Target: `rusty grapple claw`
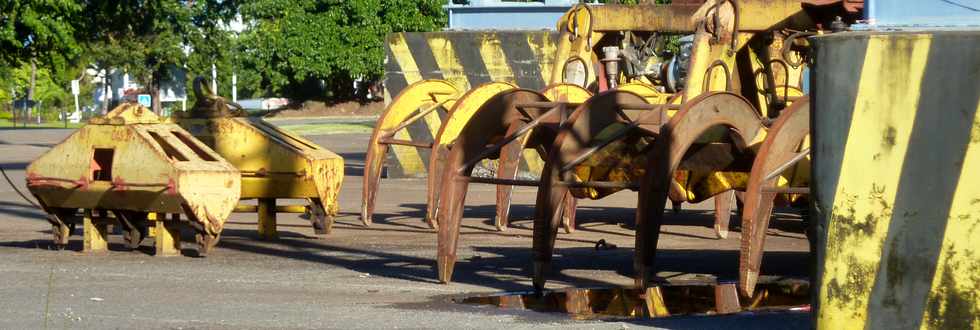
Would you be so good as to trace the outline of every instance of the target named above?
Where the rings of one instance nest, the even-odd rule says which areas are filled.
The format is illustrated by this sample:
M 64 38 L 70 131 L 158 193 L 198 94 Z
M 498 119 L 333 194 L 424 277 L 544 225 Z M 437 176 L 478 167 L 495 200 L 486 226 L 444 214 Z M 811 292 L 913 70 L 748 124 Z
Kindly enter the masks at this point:
M 439 224 L 439 253 L 438 264 L 441 282 L 450 282 L 459 234 L 459 228 L 468 182 L 496 184 L 497 188 L 497 211 L 495 223 L 499 230 L 506 228 L 509 215 L 510 197 L 513 186 L 539 186 L 538 180 L 520 180 L 516 178 L 517 166 L 521 154 L 526 150 L 546 153 L 559 127 L 573 107 L 591 94 L 577 85 L 557 84 L 548 87 L 541 92 L 524 89 L 513 89 L 504 91 L 481 103 L 459 132 L 455 142 L 447 151 L 444 164 L 439 172 L 438 185 L 440 198 L 436 198 Z M 497 172 L 492 177 L 472 176 L 476 165 L 488 159 L 497 159 Z M 573 221 L 574 202 L 565 204 L 568 223 Z
M 405 166 L 422 166 L 420 157 L 412 150 L 401 150 L 415 148 L 432 149 L 434 143 L 426 141 L 411 141 L 406 128 L 417 122 L 439 121 L 438 111 L 449 112 L 460 96 L 458 89 L 447 80 L 422 80 L 411 85 L 401 91 L 386 108 L 377 121 L 368 145 L 364 170 L 363 180 L 361 219 L 365 226 L 371 225 L 374 213 L 374 209 L 386 156 L 392 150 L 396 156 L 411 154 L 418 159 L 402 161 Z
M 674 86 L 654 86 L 632 82 L 618 72 L 617 39 L 602 39 L 608 31 L 619 31 L 626 35 L 657 30 L 656 23 L 622 22 L 609 14 L 636 11 L 634 16 L 651 15 L 667 19 L 681 7 L 605 7 L 571 11 L 563 19 L 578 24 L 569 24 L 570 44 L 560 49 L 600 57 L 596 50 L 602 49 L 602 59 L 587 76 L 596 79 L 594 84 L 601 92 L 587 101 L 574 113 L 558 136 L 546 159 L 546 165 L 536 207 L 534 242 L 534 287 L 543 289 L 549 268 L 562 205 L 570 198 L 599 198 L 623 189 L 640 189 L 636 220 L 636 250 L 635 265 L 638 287 L 651 286 L 655 277 L 654 260 L 665 205 L 668 198 L 678 211 L 681 202 L 699 202 L 714 197 L 715 211 L 714 233 L 720 238 L 726 238 L 734 202 L 753 202 L 753 210 L 744 209 L 741 219 L 757 233 L 743 235 L 742 289 L 750 293 L 755 281 L 749 271 L 757 271 L 765 230 L 773 198 L 761 194 L 775 188 L 746 188 L 754 180 L 772 184 L 772 177 L 761 174 L 752 161 L 778 166 L 787 159 L 799 160 L 806 131 L 797 126 L 782 123 L 802 121 L 799 109 L 805 101 L 799 85 L 802 68 L 773 57 L 787 43 L 763 42 L 758 40 L 776 40 L 798 28 L 813 28 L 813 22 L 796 7 L 774 7 L 771 1 L 750 1 L 709 1 L 692 14 L 688 64 L 672 63 L 684 73 L 684 84 Z M 556 67 L 555 73 L 568 71 L 573 55 L 582 58 L 581 54 L 571 54 L 566 62 Z M 793 172 L 799 178 L 791 184 L 805 184 L 807 173 Z M 630 115 L 629 109 L 650 111 L 653 115 Z M 806 189 L 795 185 L 786 190 L 792 193 Z M 781 125 L 767 129 L 770 118 Z M 785 147 L 760 149 L 768 143 Z M 583 34 L 573 25 L 586 27 L 588 34 Z M 677 94 L 665 94 L 662 90 L 676 90 Z

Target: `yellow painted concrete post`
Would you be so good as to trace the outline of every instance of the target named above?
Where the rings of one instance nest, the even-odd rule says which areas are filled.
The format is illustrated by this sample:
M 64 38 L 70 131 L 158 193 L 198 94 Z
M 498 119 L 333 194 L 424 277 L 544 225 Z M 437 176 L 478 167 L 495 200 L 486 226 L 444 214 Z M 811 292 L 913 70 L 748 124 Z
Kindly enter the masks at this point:
M 163 215 L 160 219 L 156 219 L 154 229 L 156 256 L 178 256 L 181 254 L 180 229 L 179 231 L 180 218 L 179 214 L 173 214 L 172 221 L 167 221 Z
M 259 236 L 263 239 L 277 239 L 278 235 L 276 227 L 276 198 L 258 198 L 258 230 Z
M 60 224 L 55 224 L 57 225 L 52 225 L 52 229 L 54 232 L 60 234 L 55 236 L 58 240 L 54 243 L 55 245 L 64 246 L 68 244 L 71 233 L 70 227 L 68 225 Z
M 147 238 L 154 238 L 156 234 L 155 224 L 158 217 L 158 214 L 154 212 L 149 212 L 147 215 L 147 226 L 149 227 L 147 233 Z
M 591 314 L 592 310 L 589 298 L 589 293 L 588 289 L 569 288 L 565 290 L 566 301 L 565 299 L 565 306 L 566 313 L 574 315 L 580 315 Z
M 980 95 L 976 86 L 980 86 L 980 31 L 857 31 L 831 34 L 810 39 L 814 50 L 812 131 L 814 212 L 817 237 L 817 296 L 814 312 L 817 329 L 980 329 L 980 198 Z
M 93 220 L 92 210 L 85 208 L 83 218 L 83 252 L 106 252 L 108 248 L 107 238 L 108 234 L 107 227 L 104 222 L 97 222 Z
M 742 310 L 740 305 L 738 291 L 735 283 L 723 283 L 715 286 L 715 302 L 716 312 L 720 314 L 736 313 Z
M 644 299 L 644 304 L 646 308 L 646 313 L 648 317 L 665 317 L 670 315 L 666 307 L 660 287 L 650 287 L 645 290 Z

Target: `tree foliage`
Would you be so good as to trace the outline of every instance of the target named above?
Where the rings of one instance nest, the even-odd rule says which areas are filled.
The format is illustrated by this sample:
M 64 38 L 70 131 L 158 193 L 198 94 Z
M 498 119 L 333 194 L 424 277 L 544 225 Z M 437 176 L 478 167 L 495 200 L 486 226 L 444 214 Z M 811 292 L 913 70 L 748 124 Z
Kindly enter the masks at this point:
M 298 1 L 257 0 L 242 4 L 241 13 L 250 28 L 241 36 L 242 66 L 256 70 L 261 78 L 253 88 L 286 95 L 316 97 L 347 97 L 356 78 L 376 79 L 381 76 L 384 58 L 383 37 L 390 32 L 439 30 L 446 23 L 441 0 L 302 0 Z
M 85 14 L 79 18 L 81 35 L 87 46 L 87 54 L 98 69 L 116 68 L 123 69 L 149 89 L 154 98 L 154 110 L 159 110 L 159 85 L 162 80 L 169 78 L 171 69 L 183 66 L 186 61 L 190 37 L 197 32 L 192 23 L 193 13 L 192 7 L 183 1 L 175 0 L 82 0 Z
M 231 80 L 232 72 L 238 72 L 239 81 L 249 85 L 257 79 L 254 71 L 236 68 L 237 59 L 240 58 L 241 49 L 234 23 L 238 17 L 239 2 L 230 0 L 199 0 L 194 2 L 191 8 L 192 12 L 192 23 L 196 31 L 188 36 L 190 50 L 185 66 L 187 72 L 186 79 L 186 90 L 191 91 L 194 77 L 199 75 L 209 77 L 212 65 L 216 66 L 218 73 L 219 90 L 215 92 L 228 97 L 231 93 Z M 253 91 L 247 90 L 245 94 L 251 95 Z M 192 92 L 188 97 L 194 99 Z M 239 95 L 243 92 L 239 87 Z
M 33 110 L 42 113 L 44 119 L 55 120 L 63 109 L 69 111 L 73 110 L 73 97 L 68 86 L 59 79 L 47 68 L 42 66 L 37 68 L 36 79 L 36 85 L 33 98 L 40 104 Z M 31 72 L 30 65 L 25 64 L 18 67 L 7 69 L 4 81 L 12 86 L 21 87 L 29 85 Z M 0 105 L 8 105 L 13 99 L 10 87 L 0 89 Z M 83 96 L 92 91 L 91 85 L 83 85 L 81 92 Z M 92 103 L 92 99 L 81 97 L 80 106 L 85 106 Z M 23 91 L 18 89 L 16 98 L 23 98 Z M 4 118 L 11 117 L 10 113 L 3 113 Z
M 0 3 L 0 66 L 10 69 L 15 68 L 26 62 L 33 60 L 50 69 L 54 74 L 66 76 L 72 62 L 81 52 L 76 40 L 71 20 L 82 8 L 75 0 L 6 0 Z
M 48 104 L 64 104 L 69 80 L 78 78 L 85 69 L 125 71 L 155 96 L 155 110 L 159 109 L 158 91 L 161 82 L 168 79 L 174 67 L 186 70 L 188 85 L 195 75 L 210 76 L 211 66 L 215 64 L 219 73 L 219 94 L 230 95 L 231 72 L 237 73 L 239 94 L 245 96 L 281 95 L 302 98 L 350 98 L 355 79 L 375 80 L 381 77 L 384 59 L 384 36 L 390 32 L 439 30 L 445 25 L 444 0 L 160 0 L 5 0 L 0 3 L 0 77 L 22 76 L 25 63 L 36 61 L 45 90 L 59 89 L 61 93 L 56 97 L 46 92 L 39 93 L 55 101 Z M 19 79 L 0 79 L 0 96 L 4 96 L 12 85 L 23 84 Z M 228 28 L 237 19 L 244 23 L 244 31 Z

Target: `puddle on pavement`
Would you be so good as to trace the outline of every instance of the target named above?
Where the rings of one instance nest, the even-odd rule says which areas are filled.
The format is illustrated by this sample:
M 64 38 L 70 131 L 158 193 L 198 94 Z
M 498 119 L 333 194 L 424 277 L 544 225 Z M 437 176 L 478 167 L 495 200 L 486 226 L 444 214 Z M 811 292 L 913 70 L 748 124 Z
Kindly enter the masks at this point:
M 521 309 L 552 313 L 565 313 L 575 319 L 627 318 L 653 318 L 688 315 L 714 315 L 740 313 L 810 312 L 810 285 L 804 281 L 790 281 L 759 284 L 753 297 L 739 297 L 735 283 L 707 284 L 669 284 L 644 290 L 617 287 L 595 288 L 571 288 L 560 290 L 547 290 L 539 294 L 532 291 L 494 294 L 453 298 L 454 302 L 464 304 L 489 305 L 507 309 Z

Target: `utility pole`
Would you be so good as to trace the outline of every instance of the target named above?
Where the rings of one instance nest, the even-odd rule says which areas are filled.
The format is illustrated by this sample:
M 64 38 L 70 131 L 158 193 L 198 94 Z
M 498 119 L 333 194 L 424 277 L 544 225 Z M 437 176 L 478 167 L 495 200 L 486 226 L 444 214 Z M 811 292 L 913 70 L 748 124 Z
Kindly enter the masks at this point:
M 237 104 L 237 75 L 234 71 L 232 77 L 232 102 L 236 102 Z
M 80 79 L 78 80 L 72 80 L 71 85 L 71 90 L 74 97 L 74 105 L 75 113 L 77 113 L 81 116 L 79 107 L 79 103 L 78 99 L 80 87 Z M 63 112 L 65 129 L 68 127 L 68 115 Z M 83 73 L 84 75 L 84 70 Z
M 217 85 L 217 75 L 216 66 L 213 62 L 212 65 L 212 76 L 211 85 L 212 93 L 214 93 L 214 95 L 219 95 Z
M 108 69 L 102 68 L 102 75 L 103 79 L 102 80 L 103 86 L 102 109 L 101 114 L 105 115 L 108 111 L 108 103 L 110 102 L 109 95 L 111 91 L 111 87 L 110 82 L 109 73 Z

